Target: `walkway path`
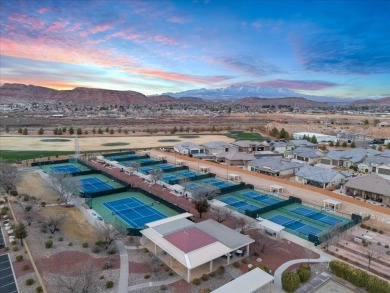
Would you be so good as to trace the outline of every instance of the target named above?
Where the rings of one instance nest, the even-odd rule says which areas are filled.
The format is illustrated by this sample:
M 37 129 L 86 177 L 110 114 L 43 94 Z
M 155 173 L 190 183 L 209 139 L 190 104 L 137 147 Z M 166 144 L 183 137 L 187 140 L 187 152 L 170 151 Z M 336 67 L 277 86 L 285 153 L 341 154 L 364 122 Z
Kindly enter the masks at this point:
M 306 259 L 308 258 L 302 259 L 297 259 L 289 261 L 283 264 L 277 268 L 274 274 L 275 279 L 274 283 L 276 287 L 282 288 L 281 277 L 283 272 L 291 266 L 295 264 L 304 263 L 314 263 L 325 262 L 329 262 L 331 259 L 326 256 L 322 255 L 317 259 Z
M 182 280 L 182 278 L 178 276 L 162 281 L 159 281 L 143 283 L 131 286 L 128 287 L 128 292 L 134 291 L 140 289 L 146 288 L 159 286 L 164 285 L 168 285 L 176 282 Z M 120 292 L 124 292 L 126 291 L 122 291 Z
M 129 264 L 128 253 L 124 243 L 122 241 L 118 240 L 116 242 L 120 256 L 120 275 L 118 289 L 118 293 L 122 293 L 127 292 L 128 283 L 129 271 Z

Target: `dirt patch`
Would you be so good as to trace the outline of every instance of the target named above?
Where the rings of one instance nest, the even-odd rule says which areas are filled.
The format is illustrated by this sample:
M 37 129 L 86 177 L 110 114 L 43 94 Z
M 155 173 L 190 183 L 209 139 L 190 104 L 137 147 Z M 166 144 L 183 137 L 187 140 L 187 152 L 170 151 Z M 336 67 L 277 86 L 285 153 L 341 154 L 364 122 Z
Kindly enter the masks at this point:
M 38 172 L 29 172 L 23 174 L 22 181 L 18 185 L 17 189 L 20 194 L 28 194 L 37 198 L 47 203 L 56 203 L 59 196 L 49 184 L 47 180 L 42 177 L 42 173 Z
M 46 207 L 41 209 L 41 215 L 48 217 L 57 214 L 66 213 L 66 220 L 62 226 L 61 230 L 65 237 L 83 242 L 83 241 L 92 242 L 96 241 L 96 229 L 90 225 L 84 216 L 77 207 L 72 207 L 68 208 L 61 206 L 54 206 L 50 207 Z
M 24 260 L 20 262 L 16 262 L 16 261 L 12 263 L 13 269 L 16 277 L 20 277 L 30 273 L 34 271 L 33 270 L 30 260 L 27 258 L 27 254 L 25 254 L 24 257 L 25 258 Z M 23 270 L 24 265 L 25 266 L 29 266 L 29 269 Z M 22 254 L 21 252 L 19 255 Z M 17 253 L 16 255 L 18 255 Z
M 151 271 L 151 267 L 147 264 L 145 263 L 129 262 L 129 273 L 136 273 L 143 274 L 150 273 Z

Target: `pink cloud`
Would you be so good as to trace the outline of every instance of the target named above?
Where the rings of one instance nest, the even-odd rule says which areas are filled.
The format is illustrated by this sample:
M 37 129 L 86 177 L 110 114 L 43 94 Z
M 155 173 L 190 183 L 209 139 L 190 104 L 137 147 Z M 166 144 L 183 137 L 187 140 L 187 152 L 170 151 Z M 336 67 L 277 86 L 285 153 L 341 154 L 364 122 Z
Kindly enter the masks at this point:
M 155 35 L 153 39 L 158 42 L 159 42 L 167 44 L 176 46 L 179 45 L 179 42 L 176 40 L 167 36 L 161 35 Z
M 108 36 L 107 37 L 108 39 L 116 37 L 128 40 L 135 40 L 141 38 L 141 36 L 140 34 L 130 33 L 124 31 L 120 31 L 120 32 L 115 33 Z
M 28 15 L 22 14 L 13 14 L 8 17 L 8 20 L 17 24 L 18 24 L 34 29 L 40 29 L 44 27 L 45 23 L 43 20 L 37 18 L 31 17 L 26 16 Z
M 101 32 L 108 31 L 106 30 L 111 30 L 113 27 L 113 25 L 105 24 L 101 25 L 96 26 L 89 31 L 93 34 L 95 34 Z
M 50 11 L 50 8 L 46 7 L 41 7 L 43 8 L 39 8 L 37 11 L 39 12 L 37 13 L 44 14 L 49 11 Z
M 69 23 L 70 22 L 64 21 L 65 22 L 61 21 L 57 21 L 55 22 L 45 30 L 52 32 L 54 31 L 54 32 L 62 29 L 66 27 Z
M 168 20 L 168 22 L 177 23 L 181 24 L 185 23 L 185 19 L 181 17 L 172 16 L 174 17 L 170 17 Z

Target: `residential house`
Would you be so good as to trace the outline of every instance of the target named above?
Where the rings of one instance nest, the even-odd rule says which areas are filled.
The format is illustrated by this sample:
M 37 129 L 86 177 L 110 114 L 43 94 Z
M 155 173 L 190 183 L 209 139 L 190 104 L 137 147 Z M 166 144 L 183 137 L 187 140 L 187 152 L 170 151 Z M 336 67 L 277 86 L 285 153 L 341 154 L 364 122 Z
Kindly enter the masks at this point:
M 235 166 L 244 166 L 246 167 L 250 161 L 252 161 L 256 159 L 254 155 L 240 152 L 229 152 L 227 153 L 220 153 L 216 155 L 216 160 L 219 162 L 224 162 L 228 165 Z
M 363 176 L 348 180 L 345 185 L 345 191 L 347 195 L 355 197 L 356 196 L 360 196 L 367 200 L 372 200 L 376 202 L 380 203 L 386 206 L 390 206 L 390 181 L 381 177 L 376 174 L 370 174 Z
M 362 163 L 358 164 L 358 167 L 360 171 L 365 172 L 375 173 L 379 175 L 390 175 L 390 156 L 379 154 L 381 155 L 367 157 Z
M 182 142 L 174 145 L 174 151 L 181 154 L 186 155 L 202 154 L 205 153 L 205 149 L 204 147 L 191 142 Z
M 238 150 L 238 152 L 241 152 L 252 153 L 260 151 L 266 151 L 270 149 L 270 148 L 267 142 L 262 142 L 246 140 L 240 140 L 242 141 L 238 141 L 231 143 L 236 146 Z
M 308 164 L 315 164 L 320 162 L 321 158 L 324 155 L 322 151 L 316 149 L 303 147 L 299 147 L 288 153 L 288 157 L 292 156 L 293 158 L 297 160 L 302 161 Z
M 296 140 L 302 140 L 304 136 L 305 137 L 310 137 L 311 139 L 314 135 L 316 138 L 317 142 L 336 142 L 337 140 L 336 136 L 327 135 L 319 133 L 303 132 L 299 132 L 301 133 L 293 133 L 293 138 Z
M 293 149 L 295 149 L 299 147 L 303 147 L 308 148 L 315 149 L 317 148 L 317 144 L 315 144 L 303 139 L 296 139 L 292 140 L 291 140 L 287 143 L 287 147 Z
M 278 153 L 285 153 L 286 151 L 291 149 L 292 148 L 287 146 L 288 142 L 285 140 L 268 140 L 267 143 L 268 143 L 271 150 Z
M 259 173 L 277 177 L 282 176 L 294 175 L 299 168 L 304 165 L 301 163 L 292 161 L 288 159 L 279 157 L 265 157 L 258 159 L 248 162 L 248 170 Z
M 356 165 L 360 163 L 369 156 L 376 155 L 380 154 L 381 152 L 372 149 L 354 148 L 356 149 L 338 150 L 333 150 L 326 153 L 324 157 L 321 158 L 321 164 L 331 165 L 335 166 L 348 168 L 353 165 Z
M 218 153 L 229 152 L 236 152 L 238 151 L 238 147 L 236 145 L 232 144 L 222 141 L 210 141 L 212 142 L 208 142 L 201 145 L 202 146 L 205 148 L 205 152 L 208 154 L 215 155 Z
M 295 180 L 300 183 L 318 187 L 323 189 L 333 186 L 337 186 L 344 183 L 345 176 L 340 172 L 333 169 L 327 169 L 319 167 L 306 165 L 299 169 L 296 173 Z

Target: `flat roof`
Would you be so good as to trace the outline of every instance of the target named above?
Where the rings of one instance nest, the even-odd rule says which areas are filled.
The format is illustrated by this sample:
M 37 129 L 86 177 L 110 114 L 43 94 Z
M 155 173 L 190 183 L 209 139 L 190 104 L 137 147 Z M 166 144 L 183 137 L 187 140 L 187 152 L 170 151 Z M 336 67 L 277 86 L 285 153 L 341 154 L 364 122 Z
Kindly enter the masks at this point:
M 220 287 L 211 293 L 223 293 L 232 292 L 249 293 L 254 292 L 259 289 L 270 283 L 274 280 L 273 276 L 258 268 L 255 268 L 247 273 Z
M 324 202 L 333 204 L 337 205 L 342 203 L 341 202 L 336 200 L 330 199 L 326 199 L 322 201 Z
M 159 220 L 154 221 L 146 224 L 147 227 L 153 227 L 161 225 L 167 223 L 173 222 L 179 219 L 185 219 L 194 215 L 190 213 L 183 213 L 181 214 L 180 214 L 166 218 Z
M 267 229 L 271 230 L 275 232 L 279 232 L 283 230 L 285 227 L 276 223 L 273 222 L 266 219 L 261 218 L 257 218 L 257 221 L 258 219 L 260 225 Z
M 167 235 L 163 238 L 169 242 L 185 253 L 188 253 L 193 251 L 211 244 L 217 241 L 217 239 L 195 227 L 188 227 L 190 228 L 185 228 L 179 231 Z

